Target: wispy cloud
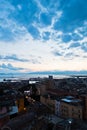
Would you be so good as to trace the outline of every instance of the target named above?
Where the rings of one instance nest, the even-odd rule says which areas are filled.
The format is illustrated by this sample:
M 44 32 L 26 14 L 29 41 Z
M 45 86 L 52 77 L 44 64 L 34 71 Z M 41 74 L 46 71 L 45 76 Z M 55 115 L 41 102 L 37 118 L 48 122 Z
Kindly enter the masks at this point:
M 22 26 L 21 26 L 18 24 L 16 19 L 13 19 L 13 14 L 16 13 L 16 7 L 15 9 L 14 5 L 11 4 L 8 0 L 6 1 L 1 0 L 0 9 L 0 41 L 6 41 L 4 42 L 8 41 L 6 42 L 12 42 L 17 39 L 18 39 L 19 36 L 19 39 L 22 34 L 22 36 L 26 33 L 26 29 Z
M 0 69 L 10 70 L 17 71 L 23 70 L 23 68 L 18 67 L 18 68 L 13 66 L 13 65 L 9 63 L 8 64 L 4 64 L 4 63 L 0 65 Z
M 54 55 L 60 57 L 58 56 L 62 56 L 62 54 L 57 51 L 54 51 L 53 53 Z
M 6 66 L 9 64 L 6 62 L 13 63 L 23 65 L 27 67 L 28 69 L 28 66 L 35 68 L 44 68 L 43 66 L 47 65 L 45 68 L 51 66 L 50 68 L 53 69 L 52 67 L 55 66 L 57 70 L 57 67 L 61 68 L 62 63 L 67 61 L 67 65 L 69 61 L 69 65 L 75 62 L 75 63 L 81 61 L 81 64 L 79 68 L 81 68 L 81 66 L 83 64 L 84 67 L 84 61 L 86 61 L 87 55 L 87 6 L 87 1 L 85 0 L 70 0 L 72 1 L 66 0 L 59 0 L 61 1 L 55 0 L 38 0 L 40 1 L 34 0 L 19 1 L 17 0 L 1 0 L 0 3 L 0 47 L 1 45 L 0 52 L 0 59 L 1 59 L 0 63 L 2 64 L 2 62 L 7 63 Z M 59 63 L 59 59 L 61 64 L 60 66 L 54 65 Z M 32 58 L 30 54 L 34 55 Z M 37 57 L 41 56 L 41 58 Z M 37 66 L 39 65 L 40 67 Z
M 3 60 L 10 60 L 22 62 L 29 62 L 29 60 L 21 58 L 18 58 L 17 55 L 13 54 L 14 55 L 10 55 L 4 56 L 0 55 L 0 59 Z
M 43 38 L 43 39 L 48 40 L 47 38 L 44 38 L 44 33 L 48 30 L 45 29 L 45 27 L 49 28 L 48 32 L 45 35 L 45 37 L 48 37 L 48 34 L 49 32 L 49 35 L 53 35 L 53 32 L 55 35 L 53 36 L 57 38 L 58 40 L 59 38 L 60 37 L 56 37 L 57 35 L 56 33 L 60 31 L 67 32 L 67 36 L 66 34 L 62 34 L 64 35 L 60 38 L 63 40 L 63 42 L 67 42 L 71 40 L 71 39 L 75 41 L 80 40 L 82 37 L 76 33 L 73 32 L 78 28 L 84 27 L 85 29 L 87 19 L 86 2 L 87 4 L 86 0 L 85 2 L 80 0 L 74 1 L 62 1 L 64 0 L 59 1 L 55 1 L 55 5 L 53 0 L 49 1 L 50 2 L 44 1 L 39 1 L 39 2 L 35 0 L 33 2 L 32 0 L 28 1 L 22 1 L 20 4 L 20 1 L 9 1 L 1 0 L 0 8 L 3 10 L 0 10 L 1 14 L 0 16 L 0 20 L 2 24 L 0 29 L 1 35 L 0 39 L 7 40 L 7 41 L 12 39 L 13 41 L 18 34 L 18 38 L 20 34 L 22 36 L 27 33 L 30 33 L 34 39 Z M 81 35 L 84 35 L 84 29 L 78 31 L 83 34 Z M 45 30 L 45 32 L 43 31 L 42 30 L 43 36 L 43 37 L 40 36 L 42 35 L 40 29 Z M 68 32 L 72 32 L 72 36 L 69 35 Z M 5 25 L 4 27 L 4 23 L 6 23 Z M 8 6 L 5 6 L 6 5 Z M 50 37 L 51 39 L 51 36 Z
M 70 48 L 73 48 L 81 46 L 79 42 L 74 42 L 70 44 Z
M 41 59 L 42 58 L 38 57 L 32 56 L 34 57 L 30 56 L 29 57 L 31 58 L 28 59 L 20 58 L 16 55 L 14 54 L 12 55 L 8 55 L 6 56 L 0 55 L 0 60 L 5 61 L 9 61 L 22 62 L 26 63 L 26 62 L 34 64 L 41 64 L 41 61 L 40 63 Z

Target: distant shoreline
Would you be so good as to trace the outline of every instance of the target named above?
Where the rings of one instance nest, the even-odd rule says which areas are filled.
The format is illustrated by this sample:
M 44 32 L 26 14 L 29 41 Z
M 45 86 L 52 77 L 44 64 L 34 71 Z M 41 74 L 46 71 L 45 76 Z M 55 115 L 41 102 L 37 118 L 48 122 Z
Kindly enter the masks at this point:
M 16 73 L 14 74 L 10 73 L 6 74 L 2 73 L 4 74 L 0 73 L 0 81 L 1 83 L 4 79 L 8 80 L 15 79 L 19 80 L 17 79 L 21 80 L 22 79 L 26 79 L 26 80 L 30 78 L 38 78 L 38 77 L 42 78 L 46 78 L 50 75 L 51 75 L 55 78 L 59 78 L 57 79 L 62 78 L 63 78 L 74 77 L 72 78 L 77 77 L 87 77 L 87 75 L 85 74 L 70 74 L 72 75 L 68 74 L 67 75 L 65 74 L 51 74 L 53 73 L 48 74 L 44 74 L 40 73 L 42 74 L 38 73 L 37 74 L 31 73 Z

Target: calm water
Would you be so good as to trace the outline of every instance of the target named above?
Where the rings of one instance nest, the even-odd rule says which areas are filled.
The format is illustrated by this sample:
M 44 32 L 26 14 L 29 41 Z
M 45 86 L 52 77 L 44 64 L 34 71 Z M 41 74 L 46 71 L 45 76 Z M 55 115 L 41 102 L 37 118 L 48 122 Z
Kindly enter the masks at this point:
M 46 77 L 47 79 L 48 75 L 42 74 L 0 74 L 0 82 L 2 82 L 4 78 L 5 79 L 7 80 L 8 79 L 26 79 L 39 77 L 43 78 Z M 54 78 L 63 78 L 68 77 L 70 76 L 60 75 L 53 75 Z

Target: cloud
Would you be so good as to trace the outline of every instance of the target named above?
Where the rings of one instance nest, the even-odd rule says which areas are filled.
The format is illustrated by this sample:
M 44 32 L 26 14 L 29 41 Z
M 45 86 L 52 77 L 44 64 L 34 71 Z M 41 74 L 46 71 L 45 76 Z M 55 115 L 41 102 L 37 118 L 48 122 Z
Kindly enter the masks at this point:
M 61 37 L 62 41 L 66 43 L 71 41 L 76 42 L 77 40 L 77 42 L 83 39 L 83 37 L 81 36 L 82 35 L 77 32 L 73 32 L 69 33 L 65 33 L 67 34 L 63 33 L 63 35 L 61 35 Z
M 70 0 L 58 0 L 60 1 L 54 0 L 25 0 L 27 1 L 21 0 L 22 1 L 14 0 L 1 0 L 0 9 L 0 46 L 1 46 L 0 50 L 1 54 L 0 59 L 1 59 L 1 63 L 7 61 L 11 63 L 18 64 L 26 66 L 27 69 L 30 65 L 31 68 L 44 68 L 45 65 L 48 64 L 48 70 L 50 65 L 55 66 L 55 65 L 52 64 L 56 64 L 60 61 L 60 65 L 63 61 L 68 63 L 69 59 L 69 63 L 72 58 L 72 62 L 76 62 L 75 60 L 83 62 L 83 65 L 86 59 L 87 55 L 87 6 L 86 8 L 87 1 L 85 0 Z M 32 57 L 30 57 L 30 54 L 35 55 Z M 43 58 L 38 58 L 38 56 L 40 56 Z M 81 69 L 81 64 L 80 67 Z M 46 69 L 47 65 L 45 68 Z M 61 65 L 60 66 L 61 69 Z
M 23 68 L 18 67 L 18 68 L 11 65 L 13 64 L 7 63 L 9 64 L 4 64 L 4 63 L 0 65 L 0 69 L 10 70 L 17 71 L 23 70 Z
M 57 44 L 59 45 L 55 48 L 56 47 L 52 48 L 52 51 L 51 51 L 53 55 L 57 57 L 58 58 L 62 58 L 60 59 L 66 61 L 70 60 L 68 61 L 73 60 L 74 62 L 75 59 L 80 60 L 87 58 L 87 43 L 81 43 L 80 41 L 78 42 L 71 41 L 69 42 L 66 44 L 67 43 L 63 43 L 63 45 L 61 44 Z
M 50 30 L 48 32 L 49 34 L 51 30 L 52 30 L 53 33 L 53 30 L 51 29 L 53 24 L 55 20 L 59 18 L 61 16 L 59 11 L 55 10 L 58 8 L 56 6 L 59 5 L 59 2 L 57 2 L 57 5 L 55 3 L 53 7 L 53 2 L 52 0 L 48 2 L 44 1 L 43 3 L 42 1 L 38 2 L 36 0 L 32 1 L 33 0 L 28 1 L 28 0 L 20 2 L 21 1 L 16 1 L 10 0 L 12 1 L 6 1 L 4 0 L 0 6 L 2 9 L 3 18 L 1 14 L 0 16 L 1 26 L 0 34 L 1 32 L 0 39 L 2 41 L 6 41 L 10 42 L 18 39 L 22 37 L 27 33 L 31 34 L 31 35 L 35 40 L 38 39 L 48 40 L 50 38 L 47 38 L 48 34 L 46 33 L 45 32 L 47 32 L 47 30 L 44 32 L 44 31 L 41 33 L 45 35 L 41 37 L 41 34 L 40 29 L 44 28 L 44 30 L 46 26 L 48 27 L 49 25 Z M 43 5 L 46 3 L 51 3 L 48 6 L 48 8 Z M 7 5 L 6 7 L 4 6 Z
M 65 60 L 72 60 L 77 57 L 79 57 L 79 55 L 75 55 L 73 52 L 69 52 L 67 53 L 66 53 L 64 57 L 65 57 Z
M 40 3 L 43 8 L 45 8 L 45 11 L 46 9 L 49 13 L 50 11 L 50 14 L 55 14 L 56 10 L 58 10 L 60 3 L 59 1 L 54 0 L 50 0 L 46 1 L 48 0 L 42 0 L 44 1 L 40 0 Z
M 1 40 L 3 39 L 3 40 L 7 39 L 6 40 L 10 41 L 11 39 L 14 40 L 15 40 L 20 37 L 27 33 L 30 33 L 34 39 L 42 38 L 46 40 L 48 40 L 46 36 L 46 38 L 42 37 L 40 37 L 41 35 L 38 29 L 39 27 L 40 29 L 50 26 L 51 29 L 51 27 L 54 22 L 54 20 L 58 19 L 61 15 L 60 16 L 60 11 L 58 11 L 56 10 L 59 3 L 60 2 L 56 2 L 57 3 L 53 4 L 54 2 L 52 1 L 47 2 L 51 4 L 48 5 L 48 9 L 47 7 L 44 7 L 43 3 L 47 1 L 42 2 L 43 1 L 38 2 L 35 0 L 34 1 L 30 0 L 31 1 L 26 0 L 26 3 L 25 1 L 19 2 L 21 1 L 14 1 L 12 0 L 7 2 L 3 1 L 5 2 L 2 1 L 2 3 L 4 3 L 1 7 L 4 9 L 2 12 L 3 15 L 4 11 L 5 10 L 6 13 L 7 11 L 7 14 L 4 14 L 2 23 L 7 23 L 7 27 L 4 27 L 3 25 L 3 30 L 4 28 L 9 35 L 8 30 L 10 33 L 9 38 L 7 35 L 5 39 L 4 36 L 7 34 L 5 33 L 3 33 L 3 36 Z M 8 2 L 9 3 L 8 6 L 9 9 L 6 9 L 4 7 L 5 4 L 6 6 Z M 23 28 L 22 30 L 20 29 Z M 50 29 L 49 32 L 50 34 Z
M 56 56 L 62 56 L 62 54 L 56 51 L 52 53 Z
M 16 40 L 22 36 L 26 33 L 26 30 L 24 26 L 22 26 L 19 24 L 18 23 L 16 19 L 13 19 L 13 15 L 16 11 L 16 9 L 8 0 L 4 1 L 6 0 L 1 0 L 0 9 L 0 41 L 2 41 L 7 42 L 5 41 L 10 42 L 12 42 Z
M 87 42 L 86 42 L 82 44 L 81 49 L 85 51 L 83 52 L 86 52 L 87 54 Z
M 79 33 L 72 33 L 72 40 L 75 41 L 82 40 L 84 38 L 82 37 L 79 35 L 77 34 Z
M 17 1 L 13 1 L 13 0 L 11 2 L 11 6 L 12 4 L 15 8 L 16 9 L 14 13 L 13 12 L 13 17 L 11 14 L 11 17 L 15 20 L 16 18 L 17 22 L 18 22 L 22 25 L 28 27 L 26 26 L 34 22 L 34 20 L 37 20 L 36 14 L 37 14 L 39 10 L 36 3 L 34 1 L 30 0 L 29 1 L 27 0 L 25 1 L 27 2 L 23 1 L 22 2 L 15 0 Z M 17 11 L 17 9 L 20 4 L 21 10 L 18 9 Z
M 83 26 L 78 28 L 77 30 L 79 34 L 85 37 L 86 35 L 87 37 L 87 30 L 86 32 L 87 28 L 87 21 L 86 19 Z
M 31 58 L 30 63 L 35 64 L 41 64 L 41 62 L 36 59 L 32 59 Z
M 20 58 L 15 54 L 11 55 L 7 55 L 7 56 L 0 55 L 0 60 L 7 61 L 11 61 L 22 62 L 26 63 L 27 62 L 34 64 L 41 64 L 41 59 L 42 58 L 38 57 L 33 56 L 33 58 L 31 55 L 29 59 Z
M 8 20 L 9 22 L 8 18 L 11 11 L 12 13 L 14 11 L 14 7 L 7 1 L 3 1 L 1 0 L 0 4 L 1 2 L 0 7 L 0 40 L 4 40 L 8 41 L 9 40 L 13 40 L 13 35 L 12 37 L 11 30 L 9 28 L 9 24 Z
M 17 6 L 19 10 L 22 10 L 22 6 L 20 4 L 18 5 Z
M 73 48 L 81 46 L 79 42 L 74 42 L 70 44 L 70 48 Z
M 75 29 L 83 27 L 83 25 L 85 29 L 87 18 L 87 9 L 86 5 L 87 1 L 85 0 L 76 0 L 78 1 L 72 0 L 71 1 L 67 0 L 63 1 L 63 0 L 58 1 L 54 0 L 47 0 L 49 1 L 43 0 L 38 1 L 36 0 L 29 0 L 31 1 L 26 0 L 26 2 L 24 1 L 20 1 L 22 2 L 15 0 L 16 1 L 11 0 L 11 1 L 6 0 L 1 0 L 0 8 L 3 10 L 1 10 L 0 20 L 2 24 L 1 23 L 0 32 L 1 33 L 0 38 L 2 40 L 9 41 L 16 40 L 17 38 L 22 36 L 26 34 L 26 33 L 30 33 L 34 39 L 38 39 L 49 40 L 49 36 L 42 36 L 41 38 L 41 35 L 45 33 L 47 30 L 44 31 L 41 34 L 40 29 L 47 27 L 49 27 L 49 29 L 48 33 L 50 33 L 50 37 L 51 39 L 54 32 L 55 36 L 54 34 L 54 40 L 57 39 L 58 41 L 59 37 L 55 37 L 58 35 L 56 33 L 60 31 L 67 32 L 67 33 L 67 34 L 63 34 L 61 38 L 63 42 L 68 42 L 71 40 L 72 40 L 76 41 L 81 40 L 82 37 L 74 32 L 75 30 Z M 86 35 L 84 31 L 80 29 L 79 32 L 80 34 L 85 35 Z M 71 36 L 68 32 L 73 32 Z
M 48 40 L 50 39 L 50 32 L 45 32 L 41 35 L 43 35 L 43 39 L 47 41 Z
M 14 55 L 10 55 L 4 56 L 0 55 L 0 59 L 3 60 L 10 60 L 22 62 L 28 62 L 29 60 L 21 58 L 18 58 L 17 55 L 13 54 Z

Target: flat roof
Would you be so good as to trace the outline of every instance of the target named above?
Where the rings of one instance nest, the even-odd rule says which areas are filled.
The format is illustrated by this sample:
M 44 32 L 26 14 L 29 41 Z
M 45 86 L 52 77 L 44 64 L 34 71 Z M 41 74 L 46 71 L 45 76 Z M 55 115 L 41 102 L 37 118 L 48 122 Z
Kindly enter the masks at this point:
M 9 112 L 9 116 L 10 115 L 17 113 L 18 113 L 18 107 L 16 106 L 12 106 L 12 110 Z
M 63 98 L 65 99 L 60 99 L 63 101 L 69 103 L 78 103 L 82 101 L 79 99 L 71 99 Z
M 58 117 L 54 115 L 48 115 L 50 116 L 45 116 L 45 118 L 49 120 L 51 123 L 56 124 L 62 121 L 63 121 L 63 119 Z

